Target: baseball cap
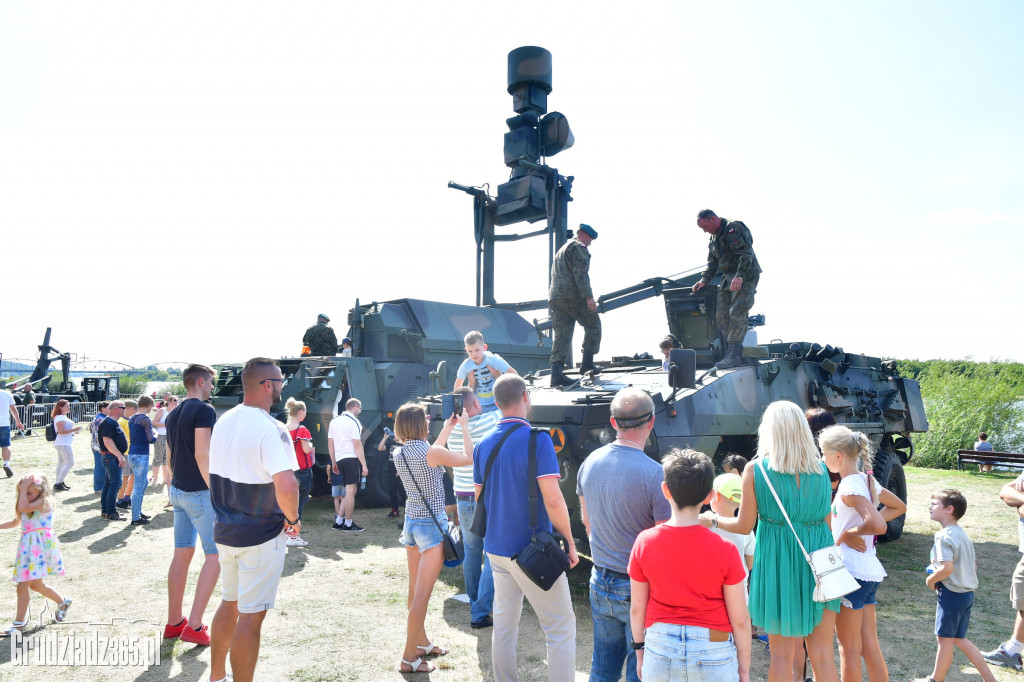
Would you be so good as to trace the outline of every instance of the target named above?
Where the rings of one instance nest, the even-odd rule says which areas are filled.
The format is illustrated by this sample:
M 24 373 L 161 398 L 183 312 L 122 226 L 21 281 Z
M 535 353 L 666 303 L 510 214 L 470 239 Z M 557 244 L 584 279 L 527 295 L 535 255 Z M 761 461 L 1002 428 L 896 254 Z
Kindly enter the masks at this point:
M 732 473 L 718 475 L 714 480 L 713 485 L 713 490 L 733 502 L 740 503 L 742 494 L 742 480 L 739 475 Z

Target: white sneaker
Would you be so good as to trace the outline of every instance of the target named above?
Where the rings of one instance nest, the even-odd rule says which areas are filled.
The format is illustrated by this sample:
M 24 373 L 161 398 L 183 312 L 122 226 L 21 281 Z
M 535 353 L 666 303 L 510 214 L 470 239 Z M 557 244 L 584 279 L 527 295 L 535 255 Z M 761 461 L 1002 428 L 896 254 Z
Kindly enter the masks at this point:
M 286 539 L 286 546 L 293 547 L 291 546 L 303 547 L 307 546 L 308 542 L 304 540 L 299 536 L 294 536 L 296 537 Z

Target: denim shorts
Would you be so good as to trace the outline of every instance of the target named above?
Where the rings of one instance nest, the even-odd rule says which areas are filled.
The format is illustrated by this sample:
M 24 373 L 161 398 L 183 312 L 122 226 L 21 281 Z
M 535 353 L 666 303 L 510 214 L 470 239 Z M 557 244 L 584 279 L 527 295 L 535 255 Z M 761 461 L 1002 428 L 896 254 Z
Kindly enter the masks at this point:
M 171 486 L 169 490 L 170 501 L 173 507 L 174 519 L 174 543 L 176 548 L 195 548 L 197 534 L 202 542 L 204 554 L 217 554 L 218 550 L 214 540 L 213 528 L 216 517 L 211 501 L 209 491 L 186 492 Z
M 860 610 L 866 605 L 877 605 L 876 594 L 877 590 L 881 582 L 867 581 L 855 578 L 860 586 L 857 590 L 844 596 L 841 601 L 842 606 L 854 610 Z
M 973 591 L 961 593 L 951 591 L 943 585 L 941 581 L 937 584 L 937 603 L 935 625 L 935 633 L 937 637 L 960 639 L 966 638 L 974 598 Z
M 235 601 L 239 613 L 259 613 L 274 607 L 276 593 L 284 565 L 286 553 L 286 537 L 283 533 L 259 545 L 239 548 L 223 545 L 219 545 L 220 555 L 222 597 L 223 601 Z
M 10 426 L 4 426 L 0 428 L 0 447 L 6 448 L 11 446 L 10 430 Z
M 346 494 L 346 485 L 332 485 L 332 497 L 344 497 Z
M 735 682 L 739 680 L 737 650 L 731 635 L 727 641 L 711 642 L 708 629 L 703 627 L 668 624 L 656 622 L 645 630 L 645 650 L 641 678 L 646 682 L 667 682 L 671 680 L 689 679 L 706 681 Z
M 408 547 L 415 547 L 422 553 L 440 544 L 444 539 L 434 520 L 428 519 L 412 519 L 405 517 L 402 534 L 399 539 L 402 544 Z M 447 528 L 448 522 L 447 515 L 443 512 L 434 517 L 441 528 Z

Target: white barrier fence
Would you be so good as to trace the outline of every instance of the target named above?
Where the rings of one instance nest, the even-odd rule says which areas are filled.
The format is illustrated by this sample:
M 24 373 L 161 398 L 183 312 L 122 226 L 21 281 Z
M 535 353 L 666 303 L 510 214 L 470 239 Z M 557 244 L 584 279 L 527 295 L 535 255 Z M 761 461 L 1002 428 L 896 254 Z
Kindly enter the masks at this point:
M 10 422 L 12 437 L 18 435 L 25 436 L 30 435 L 25 431 L 37 430 L 38 435 L 42 435 L 46 426 L 53 421 L 51 414 L 55 403 L 41 403 L 25 406 L 15 406 L 19 418 L 25 427 L 24 431 L 17 431 L 12 415 L 8 414 L 8 418 Z M 97 413 L 97 402 L 73 402 L 69 404 L 71 409 L 68 417 L 75 422 L 91 422 Z

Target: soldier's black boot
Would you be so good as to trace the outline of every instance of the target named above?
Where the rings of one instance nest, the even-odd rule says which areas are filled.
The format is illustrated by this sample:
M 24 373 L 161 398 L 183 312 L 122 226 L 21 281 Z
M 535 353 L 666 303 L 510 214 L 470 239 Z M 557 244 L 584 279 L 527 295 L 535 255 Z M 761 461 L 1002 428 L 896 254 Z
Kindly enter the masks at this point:
M 741 342 L 737 342 L 728 345 L 728 349 L 724 358 L 714 366 L 718 369 L 727 369 L 736 367 L 741 364 L 741 358 L 742 346 Z
M 585 352 L 582 355 L 582 362 L 579 371 L 581 375 L 588 372 L 595 371 L 600 372 L 602 368 L 593 364 L 593 354 Z
M 553 362 L 551 365 L 550 386 L 555 387 L 572 385 L 574 382 L 565 376 L 563 372 L 564 363 L 560 362 Z

